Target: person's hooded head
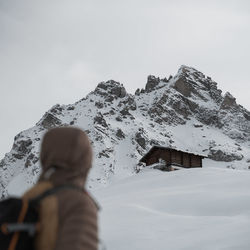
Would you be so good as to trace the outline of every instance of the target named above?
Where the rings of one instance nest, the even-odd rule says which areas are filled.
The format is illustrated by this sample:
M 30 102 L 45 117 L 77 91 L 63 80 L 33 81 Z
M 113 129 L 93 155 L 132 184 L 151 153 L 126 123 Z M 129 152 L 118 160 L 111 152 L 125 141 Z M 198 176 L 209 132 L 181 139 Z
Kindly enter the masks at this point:
M 84 185 L 87 177 L 88 172 L 91 167 L 92 163 L 92 148 L 89 140 L 86 134 L 81 130 L 77 128 L 67 127 L 62 127 L 49 130 L 45 135 L 42 142 L 41 148 L 40 159 L 42 167 L 42 173 L 39 180 L 50 180 L 56 185 L 68 183 L 72 183 L 80 185 Z

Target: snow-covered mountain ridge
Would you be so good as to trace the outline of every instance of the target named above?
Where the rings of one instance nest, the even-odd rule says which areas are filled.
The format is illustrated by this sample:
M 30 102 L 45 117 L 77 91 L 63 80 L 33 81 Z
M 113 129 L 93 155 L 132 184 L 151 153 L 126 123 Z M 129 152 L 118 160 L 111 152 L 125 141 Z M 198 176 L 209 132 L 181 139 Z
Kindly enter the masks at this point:
M 222 91 L 217 88 L 217 83 L 197 70 L 186 66 L 181 66 L 176 76 L 162 79 L 149 75 L 145 89 L 137 90 L 134 95 L 128 93 L 122 84 L 112 80 L 99 83 L 95 89 L 84 98 L 74 104 L 66 105 L 55 105 L 47 112 L 35 126 L 20 133 L 15 137 L 13 147 L 0 163 L 1 193 L 5 197 L 19 182 L 24 187 L 31 185 L 36 179 L 40 171 L 38 156 L 41 139 L 43 135 L 48 129 L 58 126 L 76 126 L 85 130 L 93 143 L 95 153 L 93 167 L 88 182 L 88 188 L 96 188 L 107 184 L 113 181 L 136 173 L 138 169 L 138 160 L 154 145 L 169 146 L 187 151 L 199 153 L 208 155 L 209 159 L 204 161 L 214 165 L 242 169 L 248 169 L 250 165 L 250 112 L 237 103 L 234 97 L 229 92 L 222 96 Z

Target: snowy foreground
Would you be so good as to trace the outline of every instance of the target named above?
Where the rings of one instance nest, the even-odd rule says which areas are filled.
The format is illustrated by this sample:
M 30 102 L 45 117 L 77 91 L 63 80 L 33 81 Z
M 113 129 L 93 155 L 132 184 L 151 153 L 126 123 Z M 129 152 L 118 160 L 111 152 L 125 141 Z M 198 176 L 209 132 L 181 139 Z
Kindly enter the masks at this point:
M 190 249 L 194 250 L 207 249 L 237 249 L 250 249 L 250 171 L 213 168 L 204 168 L 202 169 L 190 169 L 171 172 L 163 172 L 156 170 L 145 170 L 137 175 L 124 179 L 105 188 L 97 190 L 93 193 L 103 208 L 100 214 L 100 237 L 108 250 L 145 250 Z

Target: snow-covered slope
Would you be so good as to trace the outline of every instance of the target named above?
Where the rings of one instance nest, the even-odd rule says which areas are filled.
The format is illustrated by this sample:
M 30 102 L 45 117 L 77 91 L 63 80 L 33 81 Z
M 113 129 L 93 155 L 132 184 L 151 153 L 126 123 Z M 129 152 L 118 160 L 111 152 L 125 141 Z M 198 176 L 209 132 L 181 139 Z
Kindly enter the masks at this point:
M 112 80 L 99 83 L 94 91 L 90 93 L 84 98 L 74 104 L 68 105 L 56 105 L 49 110 L 34 127 L 22 132 L 16 136 L 12 149 L 0 163 L 0 192 L 3 197 L 14 192 L 21 192 L 26 188 L 34 183 L 40 171 L 38 156 L 41 139 L 44 133 L 50 128 L 58 126 L 77 126 L 85 130 L 92 141 L 95 154 L 93 167 L 88 182 L 88 188 L 97 188 L 135 174 L 138 169 L 138 160 L 154 145 L 169 146 L 187 151 L 209 155 L 211 166 L 216 160 L 216 166 L 222 166 L 230 168 L 247 169 L 250 165 L 250 112 L 237 104 L 234 97 L 228 93 L 223 96 L 213 80 L 195 69 L 182 65 L 174 77 L 161 79 L 149 75 L 145 89 L 135 91 L 135 95 L 128 94 L 122 84 Z
M 139 174 L 125 179 L 105 188 L 94 192 L 103 208 L 100 214 L 100 236 L 107 250 L 125 250 L 129 249 L 138 250 L 178 250 L 182 249 L 189 250 L 248 250 L 250 245 L 250 180 L 250 171 L 211 168 L 181 170 L 173 172 L 163 172 L 152 169 L 143 171 Z

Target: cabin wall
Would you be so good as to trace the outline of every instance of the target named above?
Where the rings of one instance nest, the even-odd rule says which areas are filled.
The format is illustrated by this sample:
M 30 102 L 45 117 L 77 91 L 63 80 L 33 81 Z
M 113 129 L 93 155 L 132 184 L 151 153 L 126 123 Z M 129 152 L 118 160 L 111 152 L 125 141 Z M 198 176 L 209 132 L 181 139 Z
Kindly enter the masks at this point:
M 158 151 L 156 151 L 152 153 L 151 156 L 147 159 L 146 160 L 146 165 L 150 165 L 155 163 L 158 162 Z
M 191 167 L 190 154 L 186 153 L 183 153 L 183 166 L 188 168 Z
M 162 149 L 156 151 L 155 150 L 147 160 L 146 158 L 146 165 L 149 165 L 159 162 L 159 159 L 163 159 L 166 163 L 167 164 L 171 163 L 170 158 L 170 152 L 165 150 L 160 150 Z
M 166 150 L 162 150 L 161 156 L 163 156 L 161 158 L 165 161 L 167 165 L 171 163 L 171 157 L 169 149 L 168 151 Z
M 200 156 L 192 155 L 191 158 L 191 167 L 202 167 L 201 164 L 201 157 Z
M 171 151 L 171 157 L 172 155 L 171 159 L 171 163 L 173 163 L 180 164 L 181 166 L 182 162 L 182 152 L 175 151 Z
M 160 159 L 163 159 L 166 163 L 166 165 L 173 163 L 179 164 L 186 168 L 195 167 L 202 167 L 202 157 L 190 154 L 184 152 L 166 149 L 160 149 L 156 150 L 147 158 L 145 160 L 146 165 L 150 165 L 159 162 Z

